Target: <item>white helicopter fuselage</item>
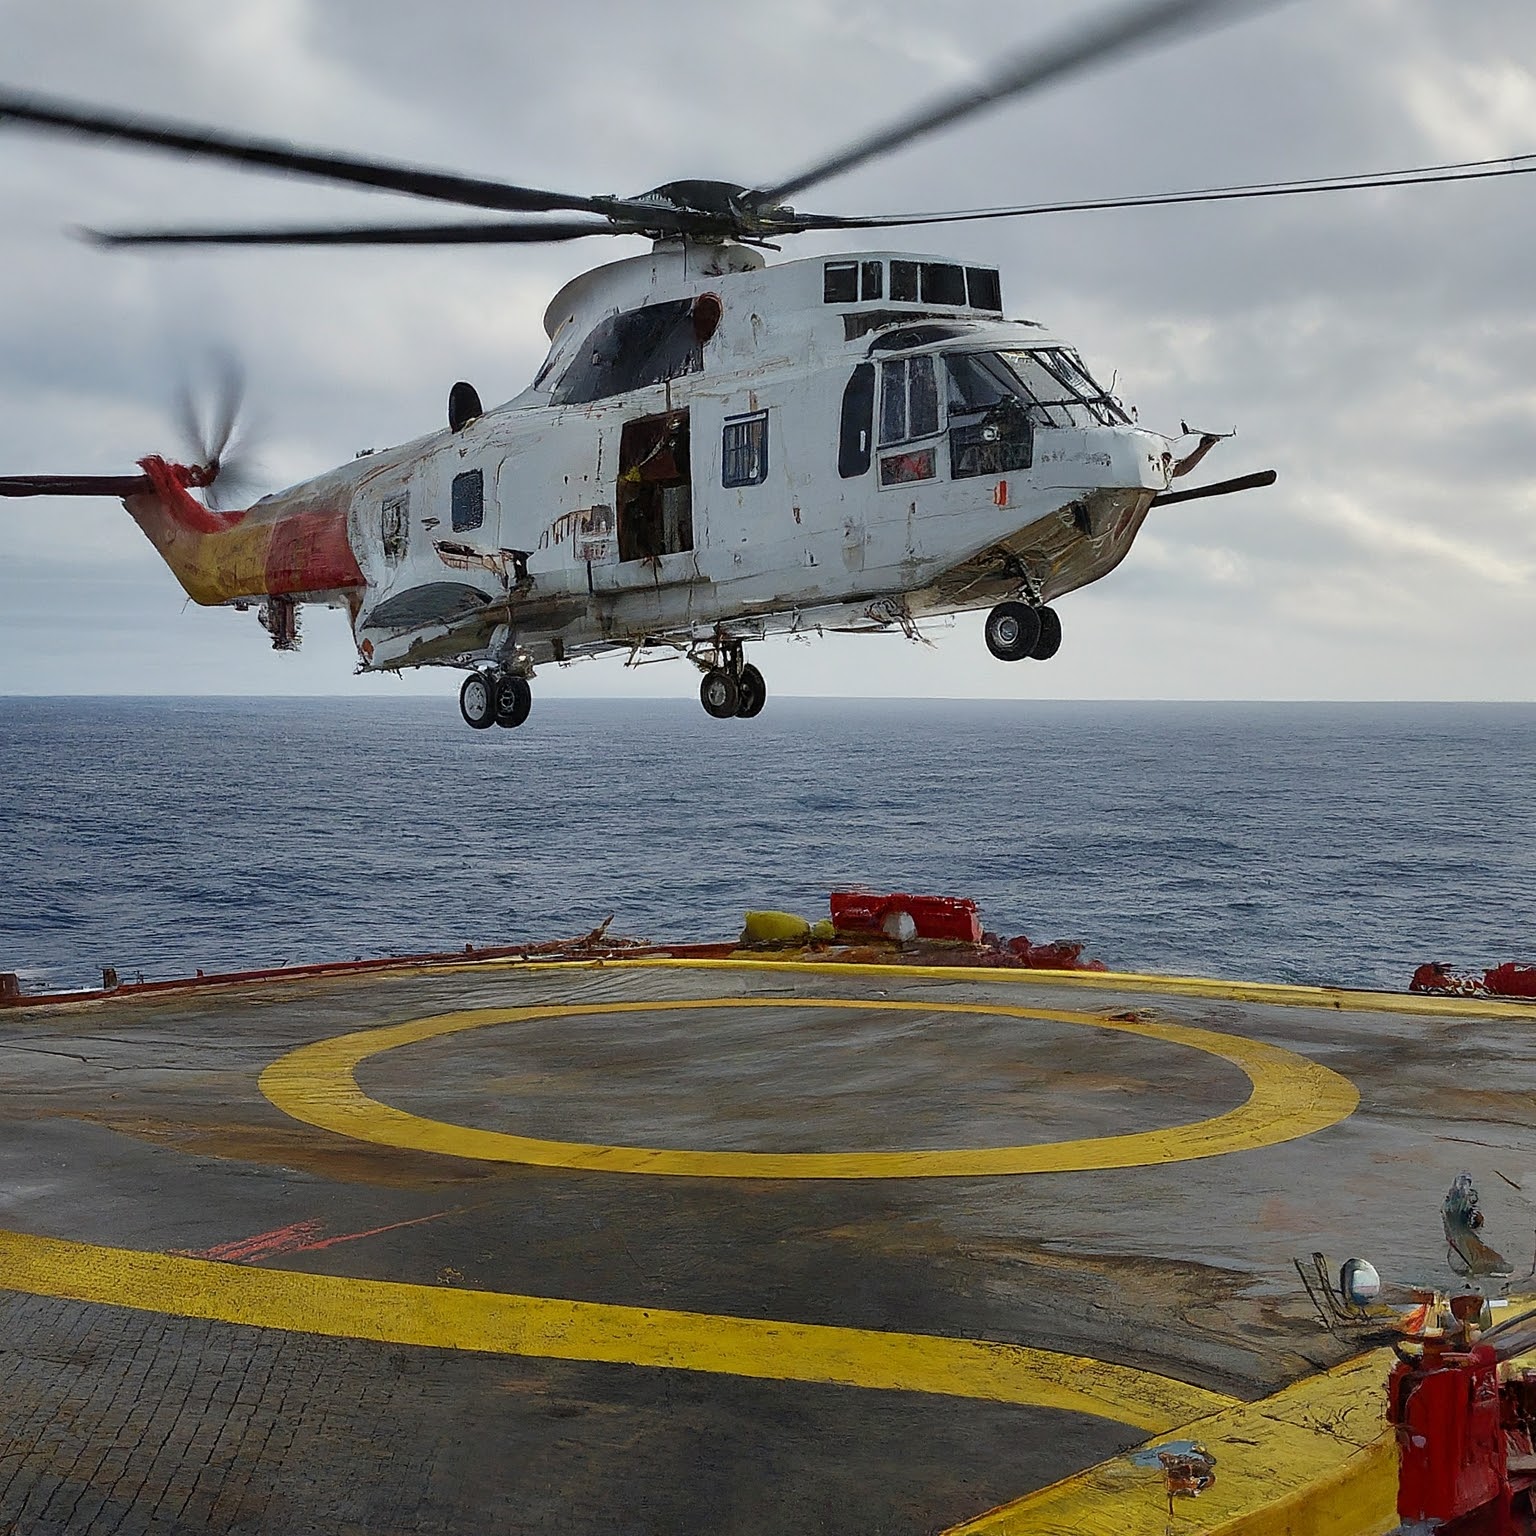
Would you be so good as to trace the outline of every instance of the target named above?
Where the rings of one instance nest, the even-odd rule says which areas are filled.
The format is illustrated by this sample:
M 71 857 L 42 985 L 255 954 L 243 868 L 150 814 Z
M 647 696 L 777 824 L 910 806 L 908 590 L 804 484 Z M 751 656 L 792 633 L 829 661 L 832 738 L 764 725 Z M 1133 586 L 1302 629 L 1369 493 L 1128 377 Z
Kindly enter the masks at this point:
M 1168 439 L 1137 427 L 1100 395 L 1089 408 L 1065 399 L 1028 424 L 1028 451 L 960 463 L 955 393 L 945 385 L 949 354 L 1066 350 L 1033 322 L 1003 320 L 995 273 L 970 268 L 992 307 L 890 296 L 892 284 L 934 278 L 954 298 L 954 264 L 888 252 L 768 266 L 749 248 L 675 244 L 583 275 L 555 297 L 546 320 L 553 349 L 532 388 L 461 426 L 369 457 L 270 502 L 346 496 L 348 537 L 366 584 L 353 623 L 364 670 L 431 664 L 534 664 L 608 649 L 831 626 L 877 629 L 987 604 L 1012 591 L 1044 602 L 1099 578 L 1123 559 L 1153 497 L 1167 488 L 1175 464 Z M 604 393 L 631 375 L 676 369 L 672 377 Z M 871 295 L 837 303 L 851 269 Z M 641 351 L 647 342 L 660 354 L 648 369 Z

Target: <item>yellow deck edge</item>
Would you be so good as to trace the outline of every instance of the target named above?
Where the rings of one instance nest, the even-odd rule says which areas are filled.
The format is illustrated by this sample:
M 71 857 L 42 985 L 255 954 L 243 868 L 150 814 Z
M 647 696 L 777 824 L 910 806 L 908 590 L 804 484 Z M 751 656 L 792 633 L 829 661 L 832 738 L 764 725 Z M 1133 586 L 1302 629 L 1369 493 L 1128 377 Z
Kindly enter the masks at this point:
M 450 974 L 470 969 L 569 970 L 573 969 L 654 968 L 788 971 L 822 975 L 907 976 L 938 980 L 1056 985 L 1083 989 L 1146 992 L 1293 1007 L 1430 1016 L 1519 1018 L 1536 1025 L 1536 1005 L 1499 999 L 1384 992 L 1295 984 L 1244 982 L 1219 979 L 1116 972 L 1055 971 L 1020 968 L 863 963 L 735 956 L 725 959 L 654 957 L 631 959 L 614 958 L 525 962 L 511 958 L 460 962 L 424 968 L 427 974 Z
M 1128 1452 L 943 1531 L 942 1536 L 1166 1536 L 1175 1531 L 1181 1536 L 1383 1536 L 1397 1527 L 1398 1458 L 1395 1437 L 1386 1420 L 1386 1386 L 1395 1357 L 1391 1348 L 1378 1348 L 1294 1383 L 1261 1400 L 1219 1409 Z M 1200 1497 L 1175 1499 L 1172 1522 L 1162 1476 L 1153 1454 L 1159 1445 L 1198 1441 L 1216 1460 L 1217 1482 Z M 1536 1296 L 1512 1296 L 1500 1323 L 1536 1312 Z M 1513 1365 L 1536 1364 L 1535 1355 L 1509 1362 Z
M 1176 1499 L 1172 1521 L 1160 1467 L 1136 1464 L 1137 1452 L 1126 1453 L 947 1530 L 945 1536 L 1165 1536 L 1173 1529 L 1185 1536 L 1382 1536 L 1396 1527 L 1397 1454 L 1394 1436 L 1385 1421 L 1386 1381 L 1393 1359 L 1391 1349 L 1378 1349 L 1287 1387 L 1263 1400 L 1222 1410 L 1149 1443 L 1196 1440 L 1216 1459 L 1216 1483 L 1200 1497 Z

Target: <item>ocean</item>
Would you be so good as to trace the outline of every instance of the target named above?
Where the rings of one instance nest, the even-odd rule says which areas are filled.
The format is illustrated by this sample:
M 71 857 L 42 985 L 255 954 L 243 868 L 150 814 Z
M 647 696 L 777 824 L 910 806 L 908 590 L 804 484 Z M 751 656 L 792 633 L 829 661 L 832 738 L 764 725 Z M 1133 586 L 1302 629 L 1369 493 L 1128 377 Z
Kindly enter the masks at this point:
M 907 702 L 774 699 L 756 721 L 714 722 L 693 701 L 540 699 L 527 726 L 471 732 L 451 700 L 0 699 L 0 970 L 18 971 L 29 991 L 98 983 L 104 965 L 128 979 L 574 936 L 613 914 L 613 932 L 660 941 L 731 939 L 755 906 L 825 916 L 828 891 L 846 885 L 974 897 L 987 927 L 1006 936 L 1078 940 L 1113 968 L 1398 988 L 1428 958 L 1476 969 L 1505 959 L 1536 961 L 1536 705 Z

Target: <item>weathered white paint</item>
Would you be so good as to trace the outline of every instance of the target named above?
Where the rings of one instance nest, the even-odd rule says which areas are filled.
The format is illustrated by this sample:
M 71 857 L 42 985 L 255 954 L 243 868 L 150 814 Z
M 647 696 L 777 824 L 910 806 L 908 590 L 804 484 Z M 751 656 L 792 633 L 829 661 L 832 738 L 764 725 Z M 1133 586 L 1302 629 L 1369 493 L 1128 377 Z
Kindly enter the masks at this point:
M 719 630 L 737 638 L 832 624 L 881 627 L 905 618 L 987 606 L 1019 590 L 1003 563 L 1012 554 L 1049 601 L 1108 574 L 1127 553 L 1153 496 L 1168 487 L 1173 463 L 1170 439 L 1135 426 L 1036 430 L 1032 469 L 951 481 L 941 395 L 939 433 L 911 446 L 935 449 L 936 478 L 881 488 L 878 448 L 865 475 L 839 478 L 838 445 L 842 394 L 856 364 L 869 359 L 872 335 L 846 340 L 844 315 L 867 309 L 933 316 L 935 306 L 895 302 L 823 303 L 823 257 L 768 266 L 754 249 L 672 243 L 584 274 L 557 294 L 545 316 L 552 352 L 535 385 L 454 434 L 445 430 L 368 457 L 270 501 L 320 494 L 348 505 L 350 539 L 369 587 L 353 624 L 364 668 L 547 661 L 660 638 L 704 638 Z M 690 418 L 694 550 L 620 564 L 615 545 L 592 561 L 594 508 L 615 508 L 620 432 L 629 420 L 686 407 Z M 647 304 L 717 294 L 723 311 L 700 372 L 588 405 L 553 406 L 549 392 L 600 320 Z M 760 486 L 723 488 L 720 443 L 726 417 L 768 412 L 768 479 Z M 974 333 L 908 353 L 1062 346 L 1036 323 L 946 307 L 945 315 L 976 322 Z M 485 525 L 468 534 L 451 531 L 449 497 L 453 475 L 476 467 L 485 473 Z M 445 581 L 473 588 L 489 601 L 485 612 L 422 623 L 412 606 Z M 382 543 L 384 501 L 409 495 L 409 536 L 403 557 L 387 561 Z M 839 259 L 940 261 L 895 251 Z M 509 551 L 527 551 L 527 582 L 516 582 Z M 446 559 L 436 546 L 446 539 L 473 552 Z

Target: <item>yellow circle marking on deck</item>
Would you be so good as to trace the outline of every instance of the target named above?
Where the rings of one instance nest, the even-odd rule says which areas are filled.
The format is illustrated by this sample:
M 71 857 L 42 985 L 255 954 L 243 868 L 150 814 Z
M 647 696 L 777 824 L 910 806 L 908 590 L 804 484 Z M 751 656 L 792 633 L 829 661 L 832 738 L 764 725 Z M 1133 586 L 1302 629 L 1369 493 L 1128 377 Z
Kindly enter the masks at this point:
M 1316 1132 L 1348 1117 L 1359 1103 L 1356 1087 L 1341 1075 L 1296 1053 L 1239 1036 L 1189 1026 L 999 1004 L 826 998 L 772 999 L 738 997 L 546 1005 L 451 1012 L 332 1038 L 294 1050 L 269 1066 L 260 1079 L 261 1090 L 274 1105 L 301 1122 L 374 1144 L 476 1159 L 613 1173 L 727 1178 L 844 1179 L 987 1176 L 1104 1170 L 1192 1160 L 1282 1143 Z M 361 1062 L 389 1050 L 485 1026 L 552 1018 L 683 1010 L 776 1007 L 966 1014 L 1045 1020 L 1152 1039 L 1205 1052 L 1239 1067 L 1253 1084 L 1248 1100 L 1230 1111 L 1198 1122 L 1121 1135 L 1000 1147 L 899 1150 L 796 1152 L 712 1151 L 621 1146 L 533 1138 L 428 1119 L 379 1102 L 364 1094 L 354 1076 Z

